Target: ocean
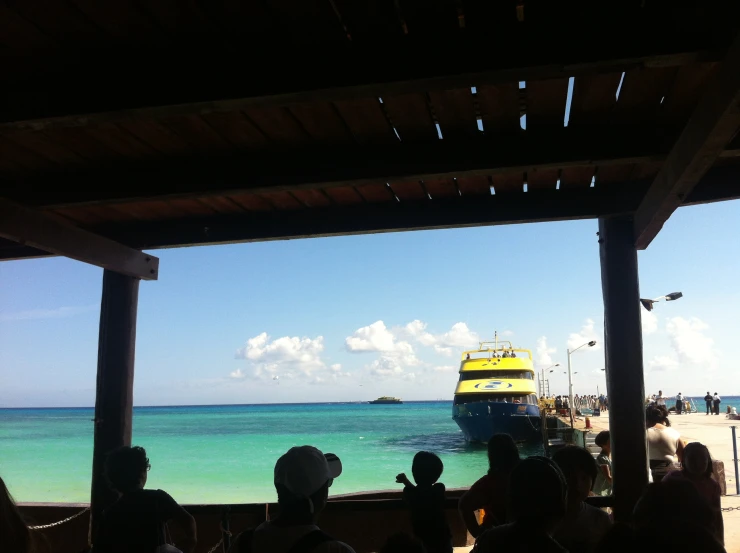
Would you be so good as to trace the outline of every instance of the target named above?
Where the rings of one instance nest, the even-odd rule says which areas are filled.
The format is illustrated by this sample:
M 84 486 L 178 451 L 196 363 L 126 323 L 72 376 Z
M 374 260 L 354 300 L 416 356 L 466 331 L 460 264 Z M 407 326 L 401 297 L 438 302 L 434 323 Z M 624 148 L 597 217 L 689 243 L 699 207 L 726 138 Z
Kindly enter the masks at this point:
M 133 443 L 146 448 L 152 467 L 146 487 L 165 489 L 180 503 L 241 503 L 275 501 L 272 472 L 276 459 L 291 446 L 309 444 L 338 455 L 343 463 L 343 473 L 330 490 L 331 495 L 382 489 L 400 489 L 394 478 L 401 471 L 410 476 L 413 456 L 418 450 L 429 450 L 439 454 L 445 465 L 441 480 L 448 487 L 468 486 L 487 471 L 485 446 L 467 444 L 451 416 L 451 403 L 446 402 L 412 402 L 399 405 L 339 404 L 304 404 L 170 407 L 139 407 L 134 410 Z M 0 473 L 18 502 L 88 502 L 89 498 L 93 436 L 93 410 L 89 408 L 65 409 L 0 409 Z M 522 456 L 542 453 L 539 445 L 522 447 Z

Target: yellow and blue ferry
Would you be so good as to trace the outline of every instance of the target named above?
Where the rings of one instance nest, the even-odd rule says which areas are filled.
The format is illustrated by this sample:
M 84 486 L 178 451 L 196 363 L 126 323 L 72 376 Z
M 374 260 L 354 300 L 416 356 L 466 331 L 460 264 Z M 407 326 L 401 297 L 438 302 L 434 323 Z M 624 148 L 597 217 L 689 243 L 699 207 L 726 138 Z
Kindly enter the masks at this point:
M 495 433 L 509 433 L 518 442 L 541 440 L 541 422 L 536 390 L 532 354 L 530 350 L 514 348 L 510 341 L 499 341 L 496 334 L 495 342 L 480 342 L 478 350 L 463 351 L 459 372 L 460 376 L 454 395 L 453 418 L 464 433 L 466 440 L 473 442 L 487 442 Z

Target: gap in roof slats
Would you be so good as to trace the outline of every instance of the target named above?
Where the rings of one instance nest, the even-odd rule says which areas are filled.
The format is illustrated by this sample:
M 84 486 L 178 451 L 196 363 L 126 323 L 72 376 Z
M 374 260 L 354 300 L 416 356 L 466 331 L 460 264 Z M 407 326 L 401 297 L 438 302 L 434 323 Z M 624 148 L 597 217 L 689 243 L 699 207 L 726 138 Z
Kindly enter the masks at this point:
M 408 94 L 397 96 L 389 96 L 383 97 L 383 105 L 400 136 L 402 142 L 416 142 L 435 141 L 439 140 L 437 131 L 424 94 Z

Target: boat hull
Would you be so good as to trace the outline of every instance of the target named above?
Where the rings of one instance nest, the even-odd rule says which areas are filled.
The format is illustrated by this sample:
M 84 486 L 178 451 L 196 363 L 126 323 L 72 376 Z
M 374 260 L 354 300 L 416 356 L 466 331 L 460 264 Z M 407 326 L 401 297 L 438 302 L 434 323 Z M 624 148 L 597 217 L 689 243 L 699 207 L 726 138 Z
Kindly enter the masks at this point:
M 516 442 L 526 442 L 541 441 L 541 421 L 539 409 L 537 405 L 491 402 L 482 401 L 453 405 L 453 418 L 462 431 L 467 441 L 472 442 L 487 442 L 494 434 L 503 433 L 509 434 Z

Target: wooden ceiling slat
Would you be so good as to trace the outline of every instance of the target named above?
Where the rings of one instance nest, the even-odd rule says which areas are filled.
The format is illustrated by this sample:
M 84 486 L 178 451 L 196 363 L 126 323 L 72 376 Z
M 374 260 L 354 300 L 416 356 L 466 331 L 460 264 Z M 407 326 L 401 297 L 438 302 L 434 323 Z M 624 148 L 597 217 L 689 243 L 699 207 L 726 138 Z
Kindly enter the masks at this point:
M 405 181 L 403 182 L 391 182 L 390 184 L 391 188 L 397 197 L 402 201 L 407 201 L 429 199 L 421 184 L 417 181 Z
M 332 204 L 331 199 L 326 194 L 319 190 L 305 189 L 298 189 L 293 191 L 292 190 L 293 195 L 305 205 L 310 208 L 328 206 Z
M 576 187 L 585 188 L 590 187 L 595 171 L 595 167 L 591 166 L 583 166 L 579 167 L 566 167 L 562 169 L 560 177 L 560 189 L 571 187 Z
M 357 141 L 362 144 L 384 144 L 398 142 L 398 139 L 387 121 L 379 100 L 375 98 L 364 98 L 354 100 L 338 101 L 334 104 Z
M 210 207 L 215 213 L 243 213 L 245 209 L 227 196 L 206 196 L 208 197 L 197 198 L 200 202 Z
M 93 209 L 83 206 L 78 207 L 58 208 L 50 211 L 53 213 L 82 226 L 89 226 L 96 225 L 107 222 L 104 216 L 100 214 L 100 210 Z
M 310 138 L 286 108 L 277 107 L 277 108 L 268 107 L 259 109 L 255 108 L 246 110 L 244 112 L 251 122 L 257 126 L 259 130 L 271 140 L 282 145 L 302 145 L 310 142 Z
M 109 35 L 121 39 L 136 39 L 139 43 L 162 44 L 166 42 L 166 38 L 151 17 L 147 15 L 138 7 L 137 3 L 130 0 L 107 2 L 102 2 L 98 0 L 68 0 L 78 8 L 92 21 Z
M 269 143 L 266 137 L 240 112 L 222 112 L 205 114 L 201 116 L 216 132 L 231 144 L 237 147 L 249 149 L 260 149 L 266 147 Z
M 393 125 L 399 133 L 402 142 L 411 142 L 434 141 L 439 139 L 436 128 L 430 114 L 426 100 L 423 94 L 408 94 L 399 96 L 383 97 L 384 105 Z
M 20 132 L 9 136 L 9 139 L 21 146 L 55 163 L 62 165 L 79 165 L 84 163 L 84 159 L 62 144 L 52 140 L 40 132 Z
M 385 183 L 371 183 L 369 184 L 364 184 L 355 186 L 356 190 L 369 202 L 381 202 L 396 201 L 392 192 Z
M 363 202 L 363 196 L 362 198 L 353 186 L 344 186 L 342 187 L 336 187 L 326 188 L 325 192 L 331 197 L 333 201 L 340 205 L 349 205 L 358 204 Z
M 584 125 L 597 125 L 608 121 L 616 105 L 616 94 L 621 78 L 621 73 L 606 73 L 606 74 L 579 76 L 574 79 L 574 83 L 569 118 L 568 127 L 572 127 Z
M 211 215 L 217 212 L 217 210 L 199 199 L 171 199 L 168 202 L 173 209 L 181 216 L 200 216 Z
M 0 135 L 0 158 L 9 160 L 16 164 L 21 165 L 27 169 L 38 171 L 39 169 L 43 170 L 51 168 L 55 166 L 55 162 L 48 158 L 33 150 L 16 143 L 9 139 Z
M 619 165 L 598 166 L 596 172 L 596 185 L 601 186 L 605 184 L 620 183 L 631 179 L 634 169 L 634 164 L 623 164 Z
M 676 67 L 662 67 L 658 68 L 642 68 L 626 71 L 617 103 L 612 113 L 612 122 L 617 125 L 622 125 L 638 123 L 649 124 L 655 120 L 660 110 L 661 100 L 665 95 L 674 80 L 676 72 Z
M 177 155 L 186 154 L 192 152 L 192 147 L 182 138 L 175 133 L 158 122 L 153 120 L 135 120 L 117 123 L 120 127 L 145 144 L 166 155 Z
M 487 176 L 472 176 L 470 177 L 458 177 L 457 182 L 460 192 L 463 197 L 473 195 L 490 195 L 491 193 L 490 189 L 491 183 Z
M 100 41 L 106 37 L 105 33 L 84 15 L 79 9 L 68 3 L 55 0 L 12 0 L 6 3 L 23 18 L 31 22 L 42 32 L 50 36 L 56 41 L 63 42 L 67 44 L 83 44 L 90 45 Z
M 164 118 L 159 122 L 165 126 L 190 144 L 191 148 L 196 151 L 214 151 L 218 152 L 228 150 L 232 145 L 217 132 L 199 115 L 187 115 L 183 116 Z
M 477 86 L 477 98 L 480 109 L 485 134 L 489 135 L 513 133 L 521 129 L 519 101 L 518 84 L 511 83 L 494 86 Z
M 0 4 L 0 44 L 12 49 L 21 50 L 25 50 L 46 49 L 52 46 L 55 42 L 53 38 L 43 32 L 36 26 L 6 4 Z
M 276 192 L 262 193 L 260 196 L 274 205 L 280 210 L 293 210 L 305 208 L 306 206 L 301 203 L 288 192 L 284 191 L 278 191 Z
M 519 172 L 514 173 L 506 173 L 494 175 L 492 177 L 493 186 L 496 194 L 505 193 L 512 193 L 517 192 L 521 193 L 523 190 L 523 174 Z
M 116 208 L 120 211 L 134 218 L 142 220 L 150 220 L 169 219 L 176 218 L 178 213 L 172 204 L 166 201 L 153 200 L 132 202 L 117 204 Z
M 535 132 L 545 127 L 563 127 L 569 80 L 565 78 L 537 81 L 527 81 L 526 86 L 526 125 L 527 131 Z
M 476 114 L 471 90 L 467 89 L 433 91 L 429 93 L 431 102 L 444 139 L 473 138 L 479 137 L 482 133 L 478 130 Z
M 658 118 L 661 123 L 684 124 L 699 100 L 707 84 L 719 67 L 719 63 L 697 63 L 680 67 L 676 72 L 674 81 L 666 92 L 664 100 L 659 110 Z
M 230 194 L 228 197 L 242 207 L 249 211 L 271 211 L 275 209 L 274 205 L 258 195 L 249 193 L 245 193 L 241 194 Z
M 343 42 L 349 41 L 337 14 L 334 11 L 330 2 L 322 0 L 268 0 L 266 3 L 274 17 L 275 21 L 283 35 L 298 43 Z
M 434 179 L 424 180 L 424 185 L 433 201 L 435 199 L 460 196 L 453 180 L 450 178 L 448 179 Z
M 536 169 L 527 172 L 527 190 L 556 189 L 557 183 L 559 176 L 559 169 Z
M 108 148 L 116 152 L 124 158 L 139 159 L 145 159 L 154 157 L 158 152 L 155 148 L 133 136 L 130 132 L 115 124 L 106 123 L 84 128 L 85 132 L 93 139 L 98 141 L 103 144 Z
M 517 0 L 499 0 L 495 1 L 485 0 L 462 0 L 461 3 L 464 14 L 465 29 L 475 33 L 486 33 L 490 34 L 498 30 L 514 27 L 519 24 L 517 17 Z
M 327 103 L 314 103 L 312 104 L 305 103 L 301 104 L 297 104 L 288 108 L 308 133 L 312 139 L 329 144 L 334 143 L 338 144 L 355 142 L 352 135 L 348 130 L 342 118 L 337 113 L 331 104 Z
M 333 0 L 340 14 L 341 18 L 348 30 L 352 40 L 362 42 L 401 38 L 404 34 L 402 24 L 393 0 L 362 1 L 350 0 Z
M 210 2 L 183 2 L 176 0 L 157 0 L 159 1 L 140 3 L 141 9 L 162 29 L 169 34 L 175 35 L 179 34 L 198 35 L 208 35 L 217 36 L 224 30 L 217 21 L 212 18 L 210 14 L 202 8 Z
M 106 146 L 103 142 L 90 135 L 85 128 L 79 127 L 74 128 L 62 129 L 51 129 L 44 132 L 47 138 L 53 142 L 63 144 L 68 149 L 82 157 L 96 163 L 104 163 L 116 160 L 120 154 Z
M 415 38 L 421 36 L 430 36 L 441 38 L 459 31 L 460 27 L 458 17 L 457 2 L 453 0 L 399 0 L 399 5 L 410 37 Z

